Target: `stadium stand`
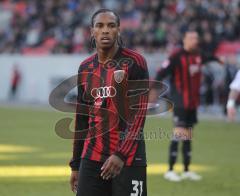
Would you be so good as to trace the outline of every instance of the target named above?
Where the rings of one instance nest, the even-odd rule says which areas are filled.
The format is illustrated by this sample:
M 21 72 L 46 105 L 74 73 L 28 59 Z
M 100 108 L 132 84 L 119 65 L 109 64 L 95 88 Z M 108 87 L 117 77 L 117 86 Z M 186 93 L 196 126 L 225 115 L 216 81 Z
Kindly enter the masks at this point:
M 234 48 L 230 47 L 230 52 L 238 52 L 240 47 L 239 37 L 240 33 L 240 4 L 238 0 L 214 0 L 210 1 L 206 0 L 161 0 L 120 0 L 116 1 L 112 0 L 43 0 L 39 1 L 35 0 L 2 0 L 0 3 L 0 53 L 43 54 L 73 54 L 91 52 L 89 41 L 89 13 L 93 13 L 97 9 L 101 7 L 107 7 L 115 10 L 120 14 L 122 22 L 122 35 L 128 47 L 146 52 L 158 52 L 166 49 L 170 49 L 180 42 L 182 34 L 186 28 L 196 28 L 202 35 L 204 48 L 212 53 L 217 49 L 217 53 L 225 53 L 229 51 L 225 45 L 228 46 L 234 41 Z

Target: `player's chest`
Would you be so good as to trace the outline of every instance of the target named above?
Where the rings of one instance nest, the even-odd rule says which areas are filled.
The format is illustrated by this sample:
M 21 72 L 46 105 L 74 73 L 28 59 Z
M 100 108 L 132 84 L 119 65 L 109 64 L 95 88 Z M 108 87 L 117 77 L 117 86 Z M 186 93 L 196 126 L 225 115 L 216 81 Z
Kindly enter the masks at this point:
M 186 73 L 192 77 L 196 76 L 200 76 L 198 75 L 201 74 L 202 64 L 202 57 L 199 55 L 189 55 L 182 57 L 180 61 L 181 65 L 182 71 Z
M 84 87 L 85 91 L 85 95 L 95 104 L 93 105 L 98 105 L 100 106 L 105 100 L 105 102 L 115 98 L 115 97 L 119 96 L 119 88 L 126 88 L 126 86 L 128 78 L 128 69 L 126 68 L 112 68 L 107 69 L 103 66 L 99 66 L 86 76 L 86 81 Z

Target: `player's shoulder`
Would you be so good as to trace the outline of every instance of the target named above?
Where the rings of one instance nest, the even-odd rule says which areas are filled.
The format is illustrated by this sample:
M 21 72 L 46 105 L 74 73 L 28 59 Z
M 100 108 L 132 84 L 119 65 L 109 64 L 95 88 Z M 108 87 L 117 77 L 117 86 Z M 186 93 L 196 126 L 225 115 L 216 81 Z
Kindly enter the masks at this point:
M 123 53 L 124 57 L 129 58 L 131 58 L 136 64 L 145 69 L 147 69 L 147 64 L 145 59 L 143 55 L 142 55 L 138 52 L 130 49 L 128 48 L 123 48 L 122 51 L 122 55 Z
M 83 71 L 88 69 L 90 64 L 92 64 L 93 61 L 96 55 L 97 54 L 94 54 L 90 56 L 85 59 L 81 62 L 79 67 L 79 71 Z
M 177 47 L 173 49 L 170 53 L 169 58 L 176 58 L 181 55 L 184 51 L 183 48 L 179 47 Z
M 138 60 L 145 61 L 145 58 L 142 56 L 144 55 L 142 55 L 138 52 L 128 48 L 124 48 L 123 47 L 122 52 L 124 55 L 125 56 L 132 58 L 135 60 L 137 60 L 140 61 Z

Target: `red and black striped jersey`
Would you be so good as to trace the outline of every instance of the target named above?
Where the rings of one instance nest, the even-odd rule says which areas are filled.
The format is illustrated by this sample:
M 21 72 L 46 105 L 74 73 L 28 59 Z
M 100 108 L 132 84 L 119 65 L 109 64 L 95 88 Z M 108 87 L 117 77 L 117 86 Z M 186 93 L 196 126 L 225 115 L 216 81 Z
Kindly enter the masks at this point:
M 114 154 L 120 157 L 125 163 L 128 166 L 134 165 L 145 166 L 146 164 L 145 144 L 143 134 L 143 129 L 145 121 L 148 98 L 148 85 L 149 79 L 147 65 L 145 59 L 139 54 L 131 50 L 124 48 L 120 48 L 113 59 L 104 64 L 99 64 L 97 54 L 95 54 L 81 63 L 78 73 L 78 102 L 76 110 L 75 129 L 75 136 L 73 144 L 73 157 L 69 164 L 73 170 L 78 170 L 82 158 L 88 159 L 100 162 L 104 162 L 110 155 Z
M 191 109 L 196 109 L 199 104 L 200 96 L 199 95 L 201 79 L 201 68 L 207 61 L 218 60 L 215 56 L 208 57 L 200 53 L 190 53 L 183 49 L 176 50 L 166 61 L 163 62 L 162 70 L 161 68 L 157 74 L 156 80 L 161 80 L 168 75 L 170 75 L 170 90 L 171 98 L 174 104 L 174 107 L 178 108 Z

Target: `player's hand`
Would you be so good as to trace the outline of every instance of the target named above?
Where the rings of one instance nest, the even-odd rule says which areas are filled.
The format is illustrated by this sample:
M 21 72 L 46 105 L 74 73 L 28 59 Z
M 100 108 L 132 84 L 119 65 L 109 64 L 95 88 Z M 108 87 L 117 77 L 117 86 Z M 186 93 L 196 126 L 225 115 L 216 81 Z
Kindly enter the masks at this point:
M 70 182 L 71 190 L 76 193 L 77 192 L 78 180 L 79 172 L 77 171 L 72 171 L 70 178 Z
M 236 109 L 233 107 L 229 107 L 231 108 L 227 108 L 227 114 L 228 118 L 230 121 L 234 121 L 236 118 Z
M 156 103 L 158 99 L 158 95 L 159 97 L 158 92 L 156 89 L 151 89 L 149 92 L 148 102 L 151 103 Z
M 113 178 L 120 174 L 122 167 L 123 169 L 124 163 L 119 157 L 115 155 L 111 155 L 105 162 L 102 167 L 101 170 L 102 170 L 101 175 L 101 177 L 105 180 L 109 180 L 107 179 Z

